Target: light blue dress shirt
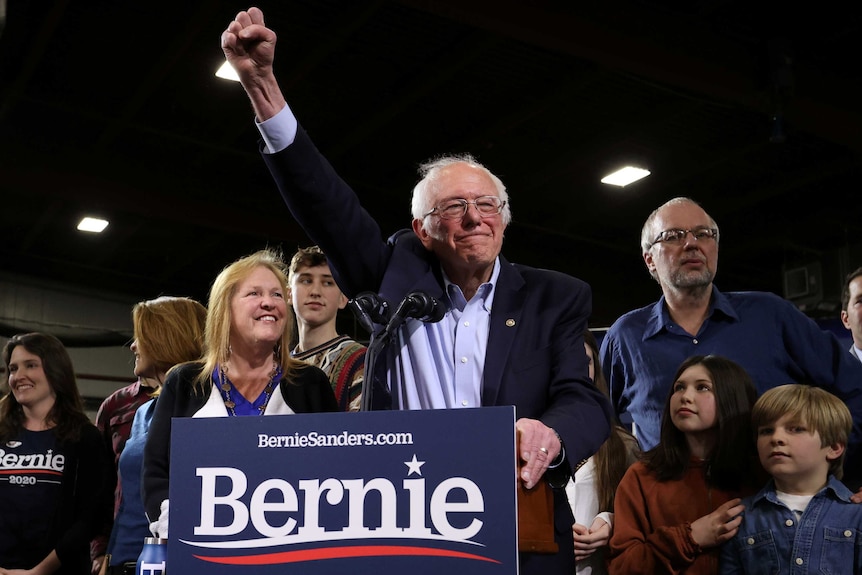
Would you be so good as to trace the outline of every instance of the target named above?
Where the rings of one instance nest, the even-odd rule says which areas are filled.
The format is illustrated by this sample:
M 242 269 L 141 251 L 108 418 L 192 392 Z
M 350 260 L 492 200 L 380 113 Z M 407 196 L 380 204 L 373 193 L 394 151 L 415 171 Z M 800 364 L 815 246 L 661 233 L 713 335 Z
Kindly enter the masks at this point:
M 400 409 L 437 409 L 475 407 L 481 407 L 481 391 L 494 290 L 500 271 L 499 258 L 495 263 L 490 281 L 481 285 L 473 298 L 468 303 L 459 287 L 444 277 L 449 309 L 442 320 L 436 323 L 426 323 L 409 318 L 396 334 L 396 341 L 402 353 L 389 355 L 390 363 L 387 367 L 387 380 L 392 396 L 393 407 Z

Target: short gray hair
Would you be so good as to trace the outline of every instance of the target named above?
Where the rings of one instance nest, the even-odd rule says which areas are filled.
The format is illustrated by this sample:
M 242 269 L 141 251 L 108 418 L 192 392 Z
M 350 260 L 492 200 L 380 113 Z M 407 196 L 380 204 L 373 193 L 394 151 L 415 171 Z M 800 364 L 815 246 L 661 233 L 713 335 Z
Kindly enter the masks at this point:
M 501 180 L 470 154 L 455 154 L 442 156 L 421 164 L 418 171 L 421 178 L 412 191 L 411 211 L 414 219 L 423 220 L 423 228 L 427 230 L 425 222 L 425 215 L 434 208 L 431 204 L 433 194 L 436 190 L 436 182 L 443 170 L 456 164 L 462 163 L 482 171 L 490 178 L 498 192 L 499 197 L 505 204 L 501 213 L 504 226 L 509 224 L 511 220 L 511 211 L 506 187 Z

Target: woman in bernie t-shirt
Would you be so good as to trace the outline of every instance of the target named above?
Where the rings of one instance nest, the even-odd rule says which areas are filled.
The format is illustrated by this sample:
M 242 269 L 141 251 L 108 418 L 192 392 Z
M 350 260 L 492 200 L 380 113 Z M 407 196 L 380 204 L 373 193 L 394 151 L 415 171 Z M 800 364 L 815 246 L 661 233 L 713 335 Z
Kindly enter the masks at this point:
M 90 571 L 89 542 L 96 529 L 96 510 L 105 508 L 105 502 L 110 500 L 113 487 L 111 461 L 98 431 L 84 413 L 70 358 L 62 343 L 53 336 L 41 332 L 13 336 L 2 350 L 10 391 L 0 402 L 0 544 L 0 575 L 11 569 L 36 569 L 41 573 L 60 575 L 79 575 Z

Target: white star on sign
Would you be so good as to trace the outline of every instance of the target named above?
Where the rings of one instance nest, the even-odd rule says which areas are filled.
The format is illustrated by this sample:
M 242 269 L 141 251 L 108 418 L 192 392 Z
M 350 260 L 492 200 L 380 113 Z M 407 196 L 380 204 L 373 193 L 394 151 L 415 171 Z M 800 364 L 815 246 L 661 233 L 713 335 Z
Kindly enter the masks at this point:
M 421 472 L 420 467 L 426 462 L 422 461 L 418 461 L 414 453 L 412 461 L 404 462 L 404 464 L 408 466 L 409 471 L 408 472 L 408 477 L 414 473 L 421 476 Z

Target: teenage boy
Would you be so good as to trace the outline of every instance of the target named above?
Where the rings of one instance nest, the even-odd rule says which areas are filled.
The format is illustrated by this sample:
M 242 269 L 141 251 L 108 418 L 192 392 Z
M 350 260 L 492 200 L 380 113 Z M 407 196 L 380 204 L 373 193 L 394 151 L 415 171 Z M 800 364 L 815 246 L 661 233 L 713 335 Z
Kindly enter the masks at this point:
M 746 509 L 737 535 L 722 547 L 720 570 L 721 574 L 857 573 L 862 573 L 862 506 L 851 502 L 852 492 L 840 481 L 845 448 L 852 425 L 851 413 L 843 402 L 823 389 L 799 384 L 791 384 L 769 389 L 757 400 L 752 411 L 752 425 L 755 430 L 758 455 L 763 467 L 772 478 L 758 494 L 743 501 Z
M 338 335 L 336 328 L 336 317 L 339 310 L 345 308 L 348 300 L 335 283 L 325 254 L 316 246 L 297 250 L 291 260 L 289 274 L 290 299 L 297 321 L 298 343 L 292 352 L 293 357 L 321 368 L 328 376 L 340 408 L 344 411 L 358 411 L 361 404 L 361 395 L 366 347 L 345 335 Z

